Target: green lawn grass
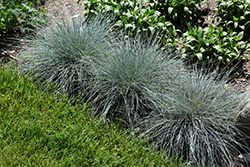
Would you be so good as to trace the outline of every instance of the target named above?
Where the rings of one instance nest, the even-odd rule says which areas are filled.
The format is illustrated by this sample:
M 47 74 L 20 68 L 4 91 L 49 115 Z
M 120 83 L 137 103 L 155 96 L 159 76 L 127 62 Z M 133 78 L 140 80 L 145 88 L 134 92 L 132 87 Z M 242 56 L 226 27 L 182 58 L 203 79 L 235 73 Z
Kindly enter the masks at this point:
M 161 152 L 153 152 L 143 146 L 146 141 L 136 140 L 129 140 L 129 137 L 119 128 L 110 123 L 105 125 L 103 122 L 96 119 L 91 116 L 91 112 L 87 104 L 83 105 L 77 105 L 73 106 L 68 102 L 67 98 L 57 98 L 54 93 L 48 93 L 44 92 L 27 76 L 19 76 L 15 69 L 9 69 L 1 67 L 0 70 L 0 166 L 99 166 L 178 166 L 186 166 L 175 158 L 163 156 Z

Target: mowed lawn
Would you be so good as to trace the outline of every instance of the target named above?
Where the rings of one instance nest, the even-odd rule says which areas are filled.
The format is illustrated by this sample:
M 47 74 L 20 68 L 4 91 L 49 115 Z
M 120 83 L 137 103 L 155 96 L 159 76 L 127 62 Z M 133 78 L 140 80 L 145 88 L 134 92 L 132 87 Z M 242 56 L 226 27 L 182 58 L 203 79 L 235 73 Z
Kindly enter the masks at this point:
M 166 156 L 162 156 L 162 152 L 152 152 L 151 149 L 144 147 L 147 142 L 140 140 L 133 140 L 133 136 L 127 134 L 121 129 L 111 123 L 102 123 L 104 122 L 92 117 L 92 113 L 87 104 L 79 104 L 72 106 L 68 99 L 58 96 L 56 97 L 52 87 L 46 91 L 42 91 L 28 76 L 20 75 L 16 72 L 15 68 L 9 69 L 1 67 L 0 70 L 0 160 L 0 166 L 148 166 L 186 166 L 179 160 Z

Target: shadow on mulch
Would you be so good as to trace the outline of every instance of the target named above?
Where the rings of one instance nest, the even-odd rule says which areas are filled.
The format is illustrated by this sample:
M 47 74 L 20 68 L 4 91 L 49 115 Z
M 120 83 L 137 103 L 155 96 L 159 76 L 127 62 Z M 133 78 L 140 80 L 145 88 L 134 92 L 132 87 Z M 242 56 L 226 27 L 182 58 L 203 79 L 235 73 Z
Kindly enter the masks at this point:
M 19 60 L 19 55 L 25 51 L 24 47 L 26 44 L 25 40 L 30 39 L 33 37 L 34 37 L 34 33 L 21 34 L 18 32 L 13 32 L 10 34 L 5 34 L 5 35 L 0 37 L 0 62 L 7 64 L 8 63 L 12 60 Z

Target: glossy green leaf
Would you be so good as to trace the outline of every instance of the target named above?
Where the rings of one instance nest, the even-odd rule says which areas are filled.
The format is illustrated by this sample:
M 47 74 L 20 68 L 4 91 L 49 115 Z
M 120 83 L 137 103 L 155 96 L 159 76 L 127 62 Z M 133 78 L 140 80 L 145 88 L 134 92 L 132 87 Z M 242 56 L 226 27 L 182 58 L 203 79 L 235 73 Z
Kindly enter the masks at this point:
M 239 23 L 237 22 L 234 23 L 234 28 L 236 29 L 237 28 Z
M 185 6 L 184 9 L 184 14 L 189 15 L 191 12 L 187 6 Z
M 240 40 L 243 38 L 244 34 L 243 30 L 242 32 L 240 32 L 237 36 L 239 39 Z
M 202 53 L 196 53 L 197 58 L 201 61 L 203 60 L 203 56 Z
M 185 38 L 187 42 L 188 43 L 195 41 L 198 42 L 198 40 L 192 36 L 188 36 Z
M 245 20 L 246 18 L 244 16 L 240 16 L 239 21 Z
M 137 27 L 133 24 L 125 24 L 125 28 L 134 28 Z
M 206 51 L 203 47 L 202 48 L 201 46 L 200 51 L 202 53 Z
M 219 45 L 216 45 L 212 47 L 215 48 L 217 51 L 222 52 L 223 52 L 223 50 Z
M 171 15 L 173 11 L 174 8 L 173 7 L 169 7 L 168 10 L 168 15 Z
M 173 21 L 174 19 L 176 21 L 178 17 L 178 14 L 176 13 L 174 13 L 173 17 Z M 181 18 L 182 18 L 182 17 L 181 16 Z
M 113 25 L 120 27 L 124 26 L 123 25 L 123 22 L 120 20 L 119 20 Z
M 245 30 L 245 26 L 243 25 L 239 25 L 239 27 L 243 30 Z
M 162 27 L 166 26 L 165 25 L 164 23 L 159 22 L 158 21 L 157 26 Z
M 153 33 L 155 30 L 155 28 L 153 27 L 148 27 L 149 30 L 151 30 L 149 31 Z

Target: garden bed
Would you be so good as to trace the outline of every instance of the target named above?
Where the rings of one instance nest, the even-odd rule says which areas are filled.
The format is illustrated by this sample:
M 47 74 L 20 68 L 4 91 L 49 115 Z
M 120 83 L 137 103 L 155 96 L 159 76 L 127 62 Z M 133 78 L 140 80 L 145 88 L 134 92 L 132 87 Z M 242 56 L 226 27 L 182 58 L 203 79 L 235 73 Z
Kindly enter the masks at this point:
M 73 18 L 75 16 L 81 15 L 82 10 L 84 10 L 84 7 L 77 4 L 72 4 L 69 0 L 61 2 L 62 1 L 57 1 L 47 0 L 44 5 L 38 7 L 45 8 L 48 12 L 48 16 L 51 20 L 54 17 L 72 17 L 72 13 L 73 13 L 71 9 L 74 9 L 74 14 Z M 1 49 L 0 50 L 1 56 L 0 54 L 0 59 L 4 61 L 5 62 L 7 62 L 12 59 L 17 60 L 19 59 L 19 54 L 25 51 L 26 50 L 21 49 L 26 43 L 22 40 L 16 40 L 8 38 L 1 40 L 0 45 Z M 242 63 L 241 67 L 238 71 L 239 73 L 238 75 L 234 80 L 236 84 L 240 84 L 249 85 L 250 81 L 250 60 L 247 56 L 246 58 L 246 62 Z M 206 3 L 202 3 L 203 13 L 198 21 L 203 26 L 210 24 L 212 22 L 211 17 L 212 19 L 212 10 L 215 9 L 216 5 L 215 1 L 212 0 L 208 2 L 211 4 L 208 7 Z M 26 35 L 28 36 L 21 36 L 17 34 L 13 34 L 13 36 L 18 38 L 21 39 L 25 39 L 33 36 L 35 34 Z M 236 165 L 237 166 L 244 166 L 244 162 L 243 164 L 239 159 L 235 161 Z

